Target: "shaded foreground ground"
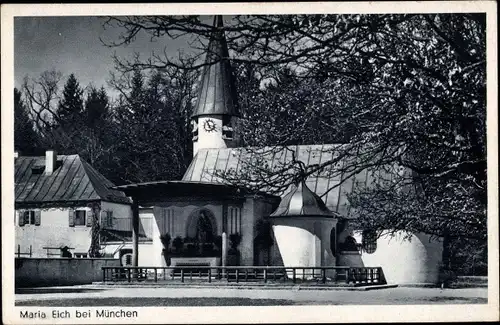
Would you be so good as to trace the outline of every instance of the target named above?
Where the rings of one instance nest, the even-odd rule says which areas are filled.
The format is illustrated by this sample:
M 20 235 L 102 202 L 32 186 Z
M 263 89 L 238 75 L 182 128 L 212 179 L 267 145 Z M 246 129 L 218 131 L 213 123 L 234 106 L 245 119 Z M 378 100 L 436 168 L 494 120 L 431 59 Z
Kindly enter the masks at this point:
M 332 290 L 309 290 L 293 288 L 284 290 L 272 289 L 203 288 L 176 288 L 154 287 L 146 288 L 142 287 L 130 288 L 123 287 L 105 288 L 98 288 L 90 286 L 66 287 L 58 291 L 50 290 L 35 290 L 29 293 L 19 293 L 15 295 L 16 306 L 142 306 L 244 306 L 295 305 L 344 305 L 417 304 L 487 304 L 487 288 L 447 289 L 443 290 L 436 288 L 417 288 L 403 287 L 366 291 Z

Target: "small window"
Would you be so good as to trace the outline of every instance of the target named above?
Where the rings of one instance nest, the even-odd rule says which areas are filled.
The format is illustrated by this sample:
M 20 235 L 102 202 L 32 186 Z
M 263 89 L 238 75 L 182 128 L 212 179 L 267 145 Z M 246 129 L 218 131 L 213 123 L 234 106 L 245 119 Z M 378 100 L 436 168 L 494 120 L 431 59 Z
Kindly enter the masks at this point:
M 86 211 L 84 210 L 77 210 L 76 212 L 75 210 L 74 225 L 77 226 L 85 226 L 86 224 Z
M 125 257 L 125 265 L 128 266 L 132 265 L 132 254 L 126 254 Z
M 371 254 L 375 252 L 377 248 L 377 234 L 375 231 L 371 230 L 364 230 L 362 234 L 362 245 L 363 249 L 367 254 Z
M 19 224 L 22 225 L 40 225 L 40 221 L 41 211 L 28 210 L 27 211 L 23 211 L 19 216 L 20 220 Z
M 106 227 L 109 228 L 113 228 L 114 221 L 113 218 L 113 211 L 106 211 Z
M 24 214 L 24 224 L 28 225 L 29 224 L 35 224 L 34 219 L 34 211 L 25 211 Z
M 192 140 L 195 141 L 198 139 L 198 126 L 197 122 L 193 120 L 191 124 L 192 126 Z
M 231 123 L 231 116 L 224 115 L 223 117 L 223 121 L 222 134 L 223 139 L 228 140 L 232 140 L 233 138 L 233 129 Z

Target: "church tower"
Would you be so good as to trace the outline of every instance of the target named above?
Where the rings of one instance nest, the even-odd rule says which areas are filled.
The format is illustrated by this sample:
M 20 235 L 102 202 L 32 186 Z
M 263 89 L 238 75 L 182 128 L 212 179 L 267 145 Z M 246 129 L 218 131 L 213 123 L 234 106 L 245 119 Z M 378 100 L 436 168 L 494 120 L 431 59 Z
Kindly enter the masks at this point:
M 200 80 L 197 101 L 192 114 L 191 119 L 193 138 L 193 155 L 196 155 L 199 149 L 212 148 L 227 148 L 236 147 L 238 144 L 237 134 L 235 132 L 235 126 L 236 120 L 239 116 L 235 82 L 230 63 L 228 49 L 224 34 L 222 16 L 214 16 L 214 31 L 209 41 L 205 62 Z

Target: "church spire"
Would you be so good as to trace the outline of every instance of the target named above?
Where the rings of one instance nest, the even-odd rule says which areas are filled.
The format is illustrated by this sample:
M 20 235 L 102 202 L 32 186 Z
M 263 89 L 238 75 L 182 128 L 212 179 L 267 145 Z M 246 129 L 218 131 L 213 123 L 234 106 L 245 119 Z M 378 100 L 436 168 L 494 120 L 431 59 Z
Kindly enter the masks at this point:
M 192 118 L 209 115 L 222 115 L 239 116 L 235 83 L 230 63 L 228 49 L 223 29 L 223 23 L 222 16 L 216 15 L 213 22 L 214 30 L 209 41 L 207 52 L 199 86 L 199 90 L 196 104 L 193 111 Z

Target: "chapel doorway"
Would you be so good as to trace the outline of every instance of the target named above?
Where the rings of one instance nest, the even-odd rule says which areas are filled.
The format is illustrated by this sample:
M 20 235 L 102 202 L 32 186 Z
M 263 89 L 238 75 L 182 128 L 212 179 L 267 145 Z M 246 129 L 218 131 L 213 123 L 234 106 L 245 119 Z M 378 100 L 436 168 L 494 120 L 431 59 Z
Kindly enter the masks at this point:
M 215 216 L 210 210 L 203 208 L 192 213 L 189 219 L 185 243 L 186 243 L 188 256 L 195 257 L 195 256 L 204 257 L 215 256 L 215 251 L 217 244 L 217 226 Z

